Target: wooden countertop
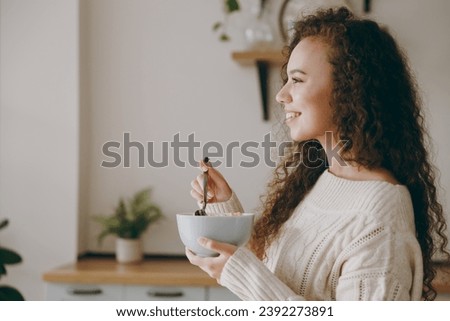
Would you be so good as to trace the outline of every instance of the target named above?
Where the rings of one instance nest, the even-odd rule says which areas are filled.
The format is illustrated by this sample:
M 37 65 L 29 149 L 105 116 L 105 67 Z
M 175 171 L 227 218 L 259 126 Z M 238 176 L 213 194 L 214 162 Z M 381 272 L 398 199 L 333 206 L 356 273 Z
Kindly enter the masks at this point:
M 105 257 L 107 258 L 84 258 L 75 263 L 66 265 L 52 270 L 43 275 L 43 280 L 47 282 L 93 284 L 130 284 L 153 285 L 196 286 L 219 286 L 215 280 L 211 278 L 203 271 L 199 268 L 190 264 L 186 258 L 147 258 L 143 262 L 136 264 L 120 264 L 116 262 L 114 258 Z M 433 283 L 439 293 L 450 293 L 450 266 L 437 263 L 437 275 Z
M 185 258 L 150 258 L 136 264 L 122 264 L 118 263 L 112 258 L 88 258 L 81 259 L 75 263 L 66 265 L 52 270 L 43 275 L 43 279 L 47 282 L 93 284 L 130 284 L 153 285 L 200 286 L 219 286 L 216 281 L 198 267 L 194 266 Z

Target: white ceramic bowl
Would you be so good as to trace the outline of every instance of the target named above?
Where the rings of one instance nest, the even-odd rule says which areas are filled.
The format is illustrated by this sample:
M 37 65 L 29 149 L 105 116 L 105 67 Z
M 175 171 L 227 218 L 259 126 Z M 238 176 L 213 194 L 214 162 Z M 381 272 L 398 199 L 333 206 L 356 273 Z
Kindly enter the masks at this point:
M 238 216 L 195 216 L 191 213 L 187 214 L 177 214 L 177 223 L 180 238 L 184 245 L 196 254 L 203 257 L 212 256 L 217 256 L 218 253 L 207 249 L 198 244 L 198 237 L 204 237 L 218 241 L 232 244 L 238 246 L 242 246 L 246 244 L 250 238 L 254 220 L 254 214 L 250 213 L 244 213 Z

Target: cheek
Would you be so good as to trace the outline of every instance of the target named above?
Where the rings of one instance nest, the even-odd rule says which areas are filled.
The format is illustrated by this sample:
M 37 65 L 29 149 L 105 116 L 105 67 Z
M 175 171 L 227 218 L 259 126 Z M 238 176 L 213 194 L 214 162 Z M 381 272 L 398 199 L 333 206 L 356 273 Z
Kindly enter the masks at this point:
M 314 103 L 315 110 L 325 119 L 323 120 L 331 120 L 332 116 L 332 108 L 330 104 L 331 96 L 331 91 L 327 89 L 323 89 L 322 91 L 316 92 L 314 96 L 311 96 L 311 99 Z
M 328 102 L 324 102 L 320 107 L 322 107 L 317 109 L 315 114 L 315 118 L 319 127 L 323 129 L 325 131 L 332 131 L 335 127 L 333 123 L 332 111 L 331 106 L 329 106 Z
M 330 98 L 332 93 L 328 86 L 321 84 L 318 85 L 313 83 L 308 84 L 302 87 L 294 94 L 295 98 L 300 104 L 315 105 L 329 105 Z
M 315 95 L 311 95 L 307 97 L 308 101 L 305 101 L 306 105 L 305 115 L 305 120 L 315 128 L 315 130 L 322 132 L 323 131 L 332 131 L 335 126 L 333 124 L 333 112 L 328 95 L 322 92 Z
M 327 92 L 319 91 L 321 92 L 309 92 L 299 98 L 300 105 L 307 111 L 313 114 L 318 114 L 324 116 L 331 114 L 331 109 L 329 96 Z

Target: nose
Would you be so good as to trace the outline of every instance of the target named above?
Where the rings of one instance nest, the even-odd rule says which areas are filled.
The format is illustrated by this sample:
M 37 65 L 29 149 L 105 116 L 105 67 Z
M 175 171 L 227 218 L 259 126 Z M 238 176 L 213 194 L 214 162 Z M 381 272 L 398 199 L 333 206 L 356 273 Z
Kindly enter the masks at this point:
M 288 83 L 286 83 L 279 91 L 276 95 L 276 101 L 281 104 L 286 104 L 292 102 L 292 99 L 287 89 L 288 85 Z

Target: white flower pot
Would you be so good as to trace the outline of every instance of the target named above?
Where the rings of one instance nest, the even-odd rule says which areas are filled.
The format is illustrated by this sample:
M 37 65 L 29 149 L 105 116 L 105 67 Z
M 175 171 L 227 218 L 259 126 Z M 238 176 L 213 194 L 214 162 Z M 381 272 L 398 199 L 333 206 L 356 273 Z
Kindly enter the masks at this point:
M 142 261 L 143 255 L 142 248 L 141 239 L 129 239 L 117 238 L 116 243 L 116 260 L 120 263 L 136 263 Z

